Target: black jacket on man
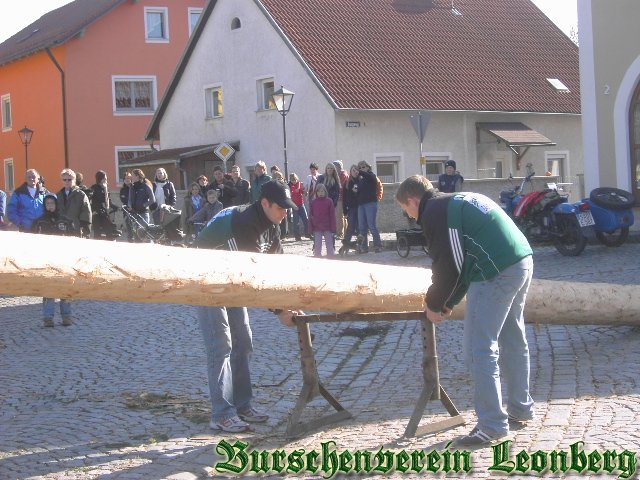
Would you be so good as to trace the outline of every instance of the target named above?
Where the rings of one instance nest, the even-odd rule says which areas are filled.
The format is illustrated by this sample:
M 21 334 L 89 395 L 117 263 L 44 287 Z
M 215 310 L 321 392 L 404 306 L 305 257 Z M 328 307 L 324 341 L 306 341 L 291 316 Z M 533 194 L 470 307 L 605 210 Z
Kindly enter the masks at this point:
M 233 182 L 236 189 L 236 195 L 232 199 L 231 204 L 232 206 L 248 204 L 252 202 L 251 196 L 250 185 L 248 181 L 240 177 L 237 182 Z
M 217 190 L 219 193 L 218 199 L 222 204 L 224 208 L 226 208 L 233 205 L 233 200 L 237 195 L 237 189 L 233 181 L 229 176 L 224 176 L 221 184 L 217 183 L 214 177 L 213 181 L 207 186 L 207 190 Z M 224 185 L 223 189 L 220 185 Z
M 223 210 L 216 215 L 200 233 L 196 239 L 195 246 L 201 248 L 219 249 L 263 253 L 283 253 L 280 237 L 280 226 L 272 223 L 265 214 L 259 200 L 252 204 L 232 207 Z
M 132 183 L 130 190 L 129 200 L 128 205 L 137 213 L 148 213 L 151 205 L 155 202 L 155 197 L 152 188 L 144 181 L 137 181 Z
M 363 171 L 361 170 L 359 174 L 358 181 L 357 201 L 358 205 L 362 205 L 373 202 L 377 202 L 377 176 L 372 171 Z

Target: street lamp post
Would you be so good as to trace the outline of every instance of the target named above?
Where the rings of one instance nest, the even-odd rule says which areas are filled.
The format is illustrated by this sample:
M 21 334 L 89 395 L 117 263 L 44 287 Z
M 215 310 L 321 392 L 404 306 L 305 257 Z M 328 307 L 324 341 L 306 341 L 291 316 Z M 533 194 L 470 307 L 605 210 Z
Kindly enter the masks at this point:
M 284 153 L 285 184 L 289 180 L 288 171 L 287 151 L 286 128 L 286 116 L 290 109 L 294 94 L 294 92 L 288 90 L 281 86 L 281 88 L 272 94 L 272 98 L 276 106 L 276 108 L 282 117 L 283 123 Z
M 18 131 L 19 136 L 21 141 L 25 148 L 25 158 L 26 170 L 29 170 L 28 155 L 28 147 L 31 141 L 34 131 L 30 129 L 25 126 L 24 128 Z

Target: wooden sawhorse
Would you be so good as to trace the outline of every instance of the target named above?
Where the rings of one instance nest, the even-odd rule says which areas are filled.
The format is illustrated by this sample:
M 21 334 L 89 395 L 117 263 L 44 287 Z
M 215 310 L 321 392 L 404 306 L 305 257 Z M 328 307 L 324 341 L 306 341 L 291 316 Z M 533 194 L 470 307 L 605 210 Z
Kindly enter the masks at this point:
M 287 437 L 296 437 L 320 427 L 330 425 L 352 417 L 351 413 L 342 406 L 338 401 L 323 385 L 319 379 L 312 344 L 309 323 L 332 323 L 348 321 L 388 321 L 421 319 L 422 324 L 423 356 L 422 366 L 424 385 L 404 434 L 405 437 L 414 437 L 432 433 L 457 426 L 464 425 L 465 421 L 440 384 L 434 324 L 426 319 L 423 312 L 386 312 L 388 313 L 302 315 L 294 317 L 298 332 L 303 380 L 302 391 L 288 421 L 286 432 Z M 305 407 L 309 402 L 321 394 L 337 412 L 308 422 L 301 422 L 300 418 Z M 451 417 L 419 427 L 418 426 L 429 400 L 440 400 Z

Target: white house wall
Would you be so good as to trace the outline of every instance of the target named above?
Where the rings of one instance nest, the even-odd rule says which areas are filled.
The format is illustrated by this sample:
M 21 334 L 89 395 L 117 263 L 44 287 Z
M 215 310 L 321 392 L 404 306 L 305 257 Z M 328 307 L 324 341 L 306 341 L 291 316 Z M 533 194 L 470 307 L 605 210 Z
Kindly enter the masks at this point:
M 251 165 L 262 159 L 269 165 L 277 164 L 283 166 L 283 135 L 282 118 L 277 111 L 258 111 L 257 80 L 272 76 L 277 90 L 281 84 L 295 93 L 290 113 L 286 116 L 289 171 L 307 175 L 309 162 L 321 163 L 336 158 L 333 108 L 268 20 L 252 0 L 218 0 L 169 104 L 160 124 L 160 138 L 163 149 L 227 141 L 240 141 L 240 150 L 235 158 L 242 167 Z M 220 86 L 222 90 L 224 115 L 216 119 L 205 119 L 204 90 L 206 86 Z M 231 21 L 237 17 L 241 22 L 241 29 L 231 30 Z
M 510 172 L 515 176 L 523 176 L 526 163 L 532 163 L 534 171 L 542 175 L 546 170 L 546 155 L 550 152 L 566 152 L 568 165 L 565 173 L 571 183 L 579 183 L 583 168 L 582 134 L 580 116 L 576 115 L 524 114 L 465 112 L 433 112 L 422 145 L 423 153 L 441 153 L 456 161 L 458 170 L 467 178 L 476 178 L 480 177 L 478 169 L 493 169 L 498 159 L 505 159 L 503 174 L 506 178 Z M 374 162 L 376 155 L 398 155 L 401 159 L 398 173 L 401 180 L 418 172 L 419 141 L 409 119 L 410 112 L 395 111 L 391 112 L 341 111 L 336 114 L 336 130 L 337 156 L 348 166 L 361 160 Z M 477 143 L 476 122 L 521 122 L 545 135 L 558 145 L 545 147 L 531 147 L 523 158 L 520 171 L 516 169 L 515 154 L 491 135 L 484 133 L 480 135 L 480 143 Z
M 640 13 L 640 6 L 637 0 L 617 0 L 613 2 L 606 0 L 581 0 L 578 5 L 580 44 L 581 90 L 585 134 L 587 171 L 586 181 L 588 188 L 603 186 L 614 186 L 628 190 L 632 190 L 629 120 L 629 107 L 636 87 L 640 79 L 640 31 L 637 26 L 637 20 Z
M 253 0 L 218 0 L 169 104 L 160 124 L 160 141 L 164 149 L 228 141 L 240 141 L 240 150 L 236 158 L 239 165 L 248 166 L 259 160 L 283 166 L 282 118 L 276 111 L 258 111 L 256 83 L 260 78 L 274 77 L 276 90 L 281 84 L 295 93 L 290 114 L 286 117 L 289 172 L 307 175 L 309 162 L 317 162 L 323 169 L 327 162 L 340 158 L 346 166 L 364 159 L 373 164 L 377 155 L 392 155 L 401 157 L 398 174 L 400 180 L 418 172 L 419 147 L 418 138 L 409 121 L 409 111 L 335 111 L 325 96 Z M 476 122 L 501 121 L 520 121 L 541 132 L 559 145 L 552 147 L 532 147 L 527 154 L 520 171 L 515 170 L 515 161 L 504 167 L 504 176 L 524 174 L 524 163 L 533 162 L 535 171 L 543 173 L 545 169 L 545 151 L 569 151 L 571 176 L 582 172 L 582 148 L 579 115 L 507 114 L 471 112 L 434 112 L 423 142 L 423 152 L 443 154 L 457 162 L 459 170 L 468 178 L 477 178 L 479 168 L 493 168 L 496 158 L 512 159 L 513 154 L 493 139 L 485 145 L 476 143 Z M 222 87 L 224 116 L 217 119 L 205 119 L 204 89 L 208 86 Z M 231 21 L 237 17 L 243 25 L 240 29 L 231 30 Z M 359 127 L 347 127 L 345 122 L 360 122 Z

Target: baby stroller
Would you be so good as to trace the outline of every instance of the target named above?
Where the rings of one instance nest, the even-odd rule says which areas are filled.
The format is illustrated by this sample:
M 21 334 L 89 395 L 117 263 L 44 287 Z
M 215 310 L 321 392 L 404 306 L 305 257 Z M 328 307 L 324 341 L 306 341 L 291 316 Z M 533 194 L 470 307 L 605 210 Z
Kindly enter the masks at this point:
M 162 206 L 160 214 L 160 224 L 147 223 L 140 215 L 134 212 L 129 207 L 123 207 L 123 214 L 131 226 L 133 237 L 138 241 L 148 243 L 156 243 L 166 245 L 182 245 L 184 235 L 179 227 L 180 223 L 181 211 L 169 206 Z

